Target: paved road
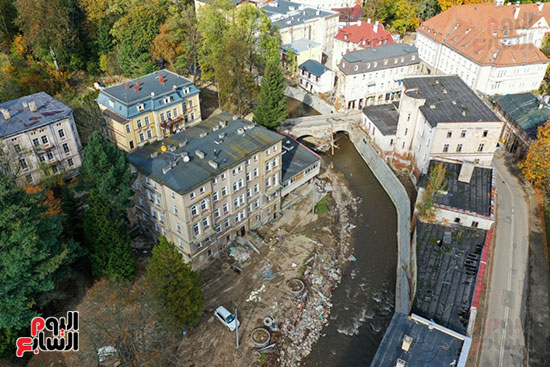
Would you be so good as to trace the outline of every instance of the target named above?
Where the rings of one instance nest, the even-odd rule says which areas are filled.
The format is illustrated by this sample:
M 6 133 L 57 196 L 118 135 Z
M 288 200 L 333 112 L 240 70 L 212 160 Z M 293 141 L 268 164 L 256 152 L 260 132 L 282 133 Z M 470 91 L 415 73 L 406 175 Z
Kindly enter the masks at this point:
M 505 166 L 503 157 L 498 156 L 493 160 L 496 168 L 497 209 L 496 242 L 489 288 L 487 316 L 485 322 L 485 329 L 479 367 L 523 367 L 525 346 L 524 335 L 521 320 L 525 280 L 527 272 L 528 248 L 528 207 L 525 194 L 518 179 L 509 172 Z

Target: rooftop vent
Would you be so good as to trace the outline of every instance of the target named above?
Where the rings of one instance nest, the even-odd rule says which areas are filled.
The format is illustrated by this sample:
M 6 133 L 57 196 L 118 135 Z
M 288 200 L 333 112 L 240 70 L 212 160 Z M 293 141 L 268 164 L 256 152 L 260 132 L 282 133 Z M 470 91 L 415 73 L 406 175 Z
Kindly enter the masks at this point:
M 185 146 L 187 144 L 187 140 L 186 139 L 179 142 L 179 146 L 180 148 Z
M 151 97 L 154 97 L 156 95 L 154 94 L 156 93 L 152 92 L 150 93 Z
M 238 134 L 240 135 L 244 134 L 244 131 L 246 131 L 242 128 L 238 128 L 237 131 Z
M 457 103 L 456 100 L 453 100 L 452 103 L 454 105 L 458 104 Z
M 239 118 L 235 115 L 233 115 L 232 118 L 232 120 L 236 120 Z
M 205 157 L 205 153 L 200 150 L 196 150 L 195 153 L 199 158 L 203 159 Z
M 32 100 L 28 102 L 28 106 L 30 111 L 32 112 L 36 112 L 37 110 L 36 102 Z
M 207 136 L 208 133 L 203 131 L 203 132 L 200 133 L 200 137 L 202 138 Z
M 227 125 L 227 121 L 225 120 L 221 120 L 220 119 L 219 124 L 221 128 L 225 128 Z
M 443 92 L 443 94 L 447 94 L 447 91 L 444 87 Z
M 180 158 L 186 163 L 190 161 L 190 158 L 187 152 L 183 152 L 180 154 Z
M 153 152 L 150 154 L 150 158 L 156 158 L 158 156 L 158 152 L 154 151 L 156 152 Z
M 222 143 L 224 141 L 214 140 L 214 143 L 218 145 Z
M 462 116 L 466 117 L 464 116 L 466 116 L 466 111 L 464 108 L 462 111 Z
M 174 86 L 172 87 L 174 91 L 177 90 L 177 86 L 176 85 L 172 85 Z
M 247 130 L 254 128 L 255 125 L 253 124 L 248 124 L 250 125 L 246 125 L 245 124 L 244 129 Z
M 225 133 L 221 133 L 217 136 L 221 139 L 222 139 L 227 135 Z
M 405 335 L 403 339 L 402 346 L 402 350 L 408 352 L 412 343 L 413 339 L 411 336 Z
M 405 361 L 401 359 L 397 359 L 395 367 L 406 367 L 406 363 Z
M 212 131 L 214 132 L 218 130 L 219 129 L 219 125 L 216 125 L 212 127 Z
M 170 145 L 169 144 L 168 149 L 170 152 L 176 152 L 174 151 L 178 148 L 174 145 Z
M 4 118 L 4 119 L 9 120 L 11 117 L 10 112 L 6 109 L 2 109 L 4 108 L 0 109 L 0 111 L 2 114 Z
M 209 160 L 208 163 L 212 168 L 217 169 L 218 167 L 218 163 L 212 160 Z
M 430 106 L 430 110 L 431 108 L 432 110 L 436 108 L 437 107 L 433 104 L 431 104 Z
M 164 175 L 165 174 L 171 170 L 172 166 L 170 163 L 169 165 L 168 165 L 164 167 L 163 167 L 162 171 Z
M 28 102 L 24 101 L 23 100 L 22 104 L 24 108 L 28 108 Z

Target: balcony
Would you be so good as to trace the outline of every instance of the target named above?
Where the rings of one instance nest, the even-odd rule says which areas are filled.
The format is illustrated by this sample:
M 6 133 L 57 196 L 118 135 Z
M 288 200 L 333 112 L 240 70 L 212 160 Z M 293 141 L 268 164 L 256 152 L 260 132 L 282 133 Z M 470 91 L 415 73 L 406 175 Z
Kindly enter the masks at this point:
M 170 130 L 170 134 L 174 134 L 176 127 L 176 125 L 182 122 L 183 120 L 183 116 L 179 116 L 174 118 L 173 118 L 162 121 L 160 125 L 161 125 L 162 128 L 168 129 Z

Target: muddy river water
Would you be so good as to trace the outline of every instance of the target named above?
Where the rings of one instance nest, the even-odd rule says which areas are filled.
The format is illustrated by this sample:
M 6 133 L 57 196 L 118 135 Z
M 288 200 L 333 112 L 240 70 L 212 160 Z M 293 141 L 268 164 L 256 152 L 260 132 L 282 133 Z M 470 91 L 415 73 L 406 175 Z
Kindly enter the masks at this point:
M 309 356 L 303 360 L 301 365 L 310 367 L 317 366 L 330 367 L 369 366 L 373 357 L 393 314 L 394 307 L 397 251 L 396 222 L 396 212 L 392 202 L 382 187 L 356 150 L 354 146 L 345 134 L 338 134 L 336 138 L 338 147 L 333 157 L 329 153 L 323 157 L 325 164 L 333 162 L 336 169 L 344 174 L 354 195 L 362 198 L 355 221 L 356 228 L 352 239 L 356 261 L 346 264 L 343 280 L 333 295 L 333 306 L 329 323 L 322 331 L 322 336 L 314 346 Z

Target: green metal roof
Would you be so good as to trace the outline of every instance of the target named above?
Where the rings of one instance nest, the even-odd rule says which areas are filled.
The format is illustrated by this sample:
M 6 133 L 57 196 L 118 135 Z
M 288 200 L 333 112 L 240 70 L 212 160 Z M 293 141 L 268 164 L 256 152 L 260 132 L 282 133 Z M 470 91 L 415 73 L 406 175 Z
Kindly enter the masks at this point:
M 532 93 L 522 93 L 518 94 L 511 94 L 496 98 L 495 102 L 508 119 L 515 123 L 528 134 L 529 137 L 533 139 L 536 137 L 538 127 L 542 125 L 550 119 L 550 109 L 546 106 Z

